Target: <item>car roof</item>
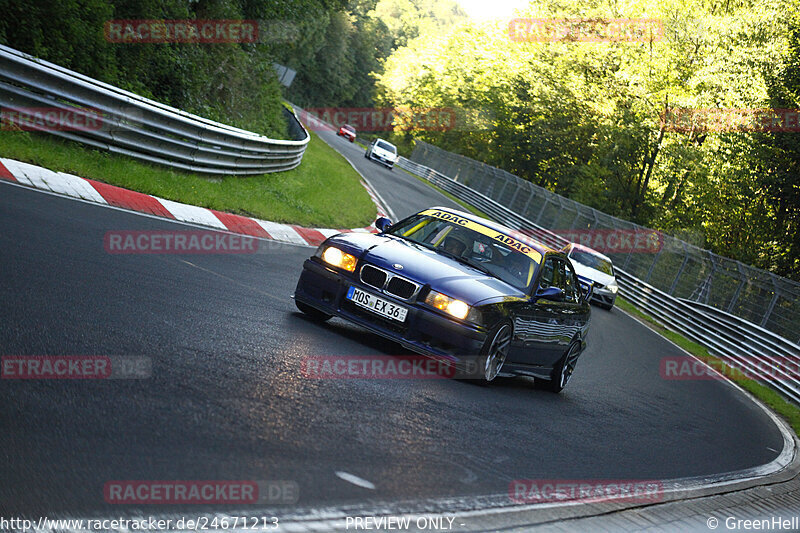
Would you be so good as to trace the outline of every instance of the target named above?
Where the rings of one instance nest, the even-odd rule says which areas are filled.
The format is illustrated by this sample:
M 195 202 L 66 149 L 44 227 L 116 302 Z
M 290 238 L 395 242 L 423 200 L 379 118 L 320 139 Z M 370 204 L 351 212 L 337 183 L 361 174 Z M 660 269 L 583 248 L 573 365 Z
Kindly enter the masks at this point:
M 544 256 L 545 254 L 560 253 L 560 251 L 551 248 L 539 241 L 523 233 L 519 230 L 515 230 L 509 227 L 470 213 L 446 207 L 436 206 L 429 208 L 454 214 L 509 236 L 520 241 L 533 248 Z
M 352 126 L 348 124 L 345 124 L 341 127 L 346 128 L 356 131 L 354 130 L 356 129 Z
M 613 264 L 613 261 L 607 256 L 593 249 L 575 242 L 568 244 L 569 247 L 597 256 Z

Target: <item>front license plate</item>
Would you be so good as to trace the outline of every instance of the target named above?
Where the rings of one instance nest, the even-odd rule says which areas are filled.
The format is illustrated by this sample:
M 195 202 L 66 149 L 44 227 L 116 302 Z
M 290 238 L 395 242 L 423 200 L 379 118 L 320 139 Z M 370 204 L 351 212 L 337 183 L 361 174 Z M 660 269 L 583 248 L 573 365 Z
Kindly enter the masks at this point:
M 389 301 L 352 286 L 348 289 L 347 299 L 352 301 L 356 304 L 373 312 L 384 317 L 400 322 L 404 322 L 408 311 L 405 307 L 399 306 Z

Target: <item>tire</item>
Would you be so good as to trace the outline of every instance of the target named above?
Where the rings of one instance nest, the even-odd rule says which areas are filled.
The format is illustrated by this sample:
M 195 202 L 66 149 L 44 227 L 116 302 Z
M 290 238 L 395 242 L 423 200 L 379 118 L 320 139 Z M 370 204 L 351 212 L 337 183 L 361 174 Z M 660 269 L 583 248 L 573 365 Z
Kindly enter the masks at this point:
M 506 321 L 498 324 L 491 330 L 481 350 L 480 358 L 478 358 L 483 374 L 481 379 L 483 383 L 488 383 L 494 380 L 504 364 L 507 357 L 513 335 L 513 326 L 510 322 Z
M 554 393 L 560 393 L 569 381 L 576 365 L 579 355 L 578 351 L 580 346 L 579 341 L 572 343 L 565 354 L 554 369 L 550 380 L 538 380 L 544 389 Z
M 310 318 L 316 321 L 323 322 L 329 320 L 332 316 L 317 309 L 309 305 L 295 299 L 295 303 L 297 308 L 303 313 Z

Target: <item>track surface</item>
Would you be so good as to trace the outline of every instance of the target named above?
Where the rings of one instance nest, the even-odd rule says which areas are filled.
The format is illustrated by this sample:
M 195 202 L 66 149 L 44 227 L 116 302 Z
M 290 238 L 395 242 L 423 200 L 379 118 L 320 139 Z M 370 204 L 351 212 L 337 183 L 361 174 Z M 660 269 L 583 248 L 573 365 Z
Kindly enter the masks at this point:
M 0 516 L 119 515 L 140 509 L 104 503 L 103 484 L 110 480 L 295 480 L 300 488 L 301 508 L 370 502 L 507 493 L 513 479 L 661 479 L 714 474 L 765 464 L 777 456 L 783 441 L 777 429 L 759 409 L 727 384 L 713 381 L 666 381 L 659 376 L 659 360 L 682 352 L 626 315 L 593 308 L 589 345 L 568 388 L 559 396 L 535 389 L 529 379 L 502 379 L 488 387 L 447 380 L 308 380 L 299 375 L 304 356 L 404 354 L 404 349 L 337 319 L 320 326 L 297 313 L 290 297 L 309 249 L 275 243 L 256 255 L 108 255 L 102 245 L 106 230 L 188 229 L 181 225 L 57 197 L 0 183 L 0 353 L 31 355 L 86 354 L 149 356 L 153 362 L 153 376 L 145 380 L 68 381 L 0 380 Z M 451 203 L 398 169 L 391 173 L 362 157 L 363 151 L 330 134 L 400 216 L 433 204 Z M 358 487 L 335 476 L 340 470 L 373 482 L 375 490 Z M 149 514 L 181 509 L 164 506 L 144 506 Z

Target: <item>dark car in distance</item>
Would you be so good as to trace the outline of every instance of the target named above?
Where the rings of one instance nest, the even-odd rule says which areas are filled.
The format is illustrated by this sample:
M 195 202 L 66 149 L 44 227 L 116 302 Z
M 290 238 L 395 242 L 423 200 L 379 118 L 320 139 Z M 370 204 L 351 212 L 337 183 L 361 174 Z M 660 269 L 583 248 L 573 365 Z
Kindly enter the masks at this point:
M 412 351 L 461 365 L 470 360 L 477 365 L 479 379 L 491 382 L 497 375 L 531 375 L 547 389 L 558 392 L 566 385 L 585 346 L 589 326 L 591 286 L 582 287 L 566 255 L 545 246 L 512 229 L 461 211 L 438 207 L 420 212 L 394 224 L 382 217 L 375 222 L 380 233 L 349 233 L 334 235 L 321 244 L 314 255 L 305 262 L 294 296 L 297 307 L 311 317 L 323 321 L 336 315 L 397 342 Z

